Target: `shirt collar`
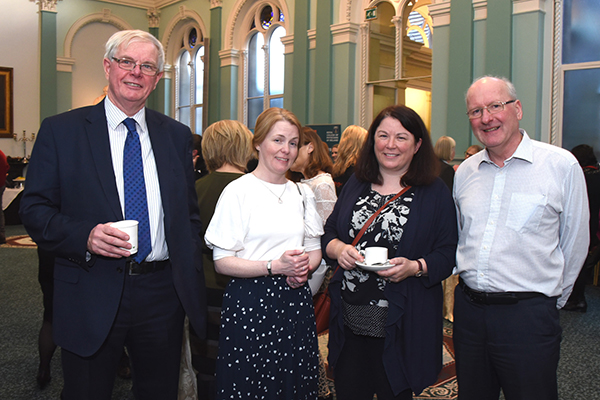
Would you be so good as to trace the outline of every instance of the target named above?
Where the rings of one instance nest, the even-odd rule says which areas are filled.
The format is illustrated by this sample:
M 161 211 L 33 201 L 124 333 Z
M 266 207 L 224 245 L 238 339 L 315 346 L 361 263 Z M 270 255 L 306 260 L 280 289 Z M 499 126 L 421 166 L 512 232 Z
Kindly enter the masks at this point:
M 532 142 L 528 135 L 524 129 L 518 129 L 522 135 L 522 139 L 514 153 L 506 161 L 505 159 L 505 164 L 516 158 L 523 160 L 530 163 L 533 163 L 533 149 Z M 489 158 L 489 154 L 487 149 L 482 152 L 482 157 L 479 163 L 484 162 L 494 164 L 494 162 Z
M 111 129 L 115 130 L 128 116 L 113 103 L 110 100 L 106 95 L 104 105 L 105 103 L 105 111 L 107 119 L 107 122 L 111 128 Z M 143 132 L 147 132 L 147 129 L 145 113 L 145 107 L 142 107 L 136 114 L 131 117 L 135 120 L 137 124 L 141 131 L 137 133 L 140 134 Z

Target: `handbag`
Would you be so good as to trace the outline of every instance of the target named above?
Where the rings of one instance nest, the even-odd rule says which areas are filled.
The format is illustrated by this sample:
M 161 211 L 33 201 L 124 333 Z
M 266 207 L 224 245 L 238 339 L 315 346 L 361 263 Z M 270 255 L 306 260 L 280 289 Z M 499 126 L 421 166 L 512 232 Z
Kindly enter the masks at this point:
M 317 327 L 317 335 L 329 329 L 330 309 L 331 301 L 328 288 L 323 292 L 318 293 L 313 297 L 313 301 L 315 312 L 315 316 Z M 411 188 L 411 186 L 407 186 L 389 200 L 381 207 L 368 219 L 352 242 L 352 246 L 355 246 L 374 220 L 383 210 L 388 204 L 395 200 Z M 333 275 L 335 275 L 340 267 L 339 263 Z

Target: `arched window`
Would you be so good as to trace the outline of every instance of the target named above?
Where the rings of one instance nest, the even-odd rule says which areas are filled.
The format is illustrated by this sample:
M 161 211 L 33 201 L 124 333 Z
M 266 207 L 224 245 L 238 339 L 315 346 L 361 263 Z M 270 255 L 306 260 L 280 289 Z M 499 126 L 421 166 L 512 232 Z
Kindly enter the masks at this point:
M 179 121 L 189 126 L 193 133 L 202 134 L 204 120 L 203 115 L 205 110 L 204 103 L 205 94 L 204 89 L 205 70 L 204 65 L 204 59 L 205 49 L 199 29 L 191 26 L 186 29 L 182 39 L 181 48 L 178 54 L 175 71 L 176 73 L 176 93 L 175 118 Z
M 429 14 L 428 6 L 432 0 L 408 1 L 401 10 L 397 10 L 392 2 L 384 1 L 377 4 L 375 11 L 377 18 L 369 21 L 366 44 L 368 57 L 365 74 L 368 95 L 362 98 L 366 119 L 360 122 L 364 125 L 387 106 L 395 104 L 405 104 L 419 113 L 429 128 L 431 119 L 431 108 L 432 20 Z
M 600 18 L 600 4 L 596 1 L 574 0 L 564 0 L 563 5 L 563 14 L 562 61 L 560 69 L 562 84 L 562 109 L 555 110 L 562 119 L 562 125 L 558 127 L 562 132 L 562 147 L 569 150 L 580 144 L 587 144 L 593 146 L 597 157 L 600 158 L 600 130 L 599 126 L 600 104 L 600 37 L 598 33 L 598 18 Z
M 245 84 L 243 105 L 246 118 L 245 122 L 250 129 L 254 129 L 256 119 L 263 110 L 270 107 L 283 107 L 284 83 L 284 48 L 281 39 L 286 33 L 284 24 L 285 20 L 283 13 L 269 4 L 261 3 L 255 9 L 254 18 L 249 26 L 247 44 L 247 53 L 245 65 L 247 78 Z

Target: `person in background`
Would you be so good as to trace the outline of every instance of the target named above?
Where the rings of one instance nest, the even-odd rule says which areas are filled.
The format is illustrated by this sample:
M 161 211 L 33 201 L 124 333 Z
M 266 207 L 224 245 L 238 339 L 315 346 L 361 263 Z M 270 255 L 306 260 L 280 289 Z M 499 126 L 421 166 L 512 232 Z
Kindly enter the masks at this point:
M 464 161 L 455 176 L 454 195 L 458 217 L 459 237 L 456 272 L 461 276 L 455 292 L 454 323 L 454 341 L 459 394 L 461 400 L 499 399 L 501 389 L 506 399 L 558 399 L 557 374 L 561 336 L 558 310 L 568 299 L 587 253 L 589 241 L 589 215 L 584 177 L 581 167 L 570 152 L 552 145 L 532 140 L 518 124 L 524 113 L 513 84 L 505 78 L 486 76 L 475 80 L 466 93 L 467 114 L 474 134 L 486 149 Z
M 350 125 L 343 131 L 338 148 L 338 157 L 335 162 L 332 170 L 332 174 L 336 187 L 337 196 L 339 196 L 342 187 L 353 173 L 355 164 L 359 153 L 367 137 L 367 131 L 362 127 L 354 125 Z
M 446 136 L 441 136 L 436 142 L 434 149 L 435 153 L 439 160 L 440 168 L 440 176 L 451 192 L 454 180 L 455 168 L 448 163 L 453 160 L 455 156 L 455 148 L 456 144 L 453 138 Z M 453 318 L 454 290 L 458 282 L 458 276 L 454 275 L 451 275 L 442 282 L 444 296 L 443 305 L 443 314 L 444 318 L 452 322 Z
M 331 310 L 329 333 L 329 364 L 333 370 L 336 395 L 343 400 L 372 400 L 375 393 L 379 400 L 412 399 L 412 392 L 418 394 L 435 382 L 442 367 L 442 281 L 452 273 L 457 242 L 456 215 L 450 192 L 438 176 L 438 164 L 428 131 L 419 115 L 408 107 L 396 105 L 383 109 L 370 126 L 366 142 L 360 153 L 353 176 L 348 180 L 325 226 L 321 244 L 331 265 L 340 266 L 330 282 Z M 369 269 L 359 251 L 373 246 L 385 247 L 390 258 L 387 264 L 374 271 Z
M 38 337 L 39 364 L 37 377 L 36 377 L 39 389 L 44 389 L 51 380 L 51 361 L 57 346 L 54 342 L 52 332 L 53 307 L 54 277 L 54 263 L 55 259 L 54 255 L 38 246 L 37 248 L 38 260 L 38 280 L 42 292 L 43 300 L 43 320 Z
M 201 178 L 209 173 L 202 155 L 202 148 L 203 136 L 194 133 L 193 138 L 193 148 L 192 152 L 194 169 L 195 177 L 195 181 Z
M 47 118 L 42 122 L 28 168 L 27 181 L 21 201 L 20 217 L 32 240 L 55 255 L 54 274 L 53 330 L 55 343 L 60 346 L 64 381 L 63 400 L 110 400 L 118 366 L 125 344 L 132 362 L 134 395 L 137 399 L 173 400 L 177 398 L 184 319 L 186 312 L 196 332 L 204 332 L 206 328 L 206 297 L 202 270 L 200 224 L 192 167 L 192 134 L 187 126 L 145 107 L 146 101 L 163 74 L 164 52 L 162 45 L 152 34 L 139 30 L 123 30 L 112 35 L 107 42 L 103 65 L 109 88 L 106 98 L 95 106 L 85 107 Z M 110 225 L 124 219 L 138 220 L 138 252 L 131 256 L 128 234 Z
M 304 140 L 298 152 L 298 156 L 290 171 L 301 172 L 304 178 L 300 181 L 309 186 L 315 195 L 317 211 L 324 224 L 332 211 L 337 199 L 334 182 L 330 174 L 332 169 L 332 163 L 328 153 L 328 147 L 320 138 L 316 131 L 304 126 L 303 131 Z M 310 276 L 308 282 L 313 296 L 320 290 L 325 290 L 327 283 L 325 279 L 329 267 L 323 258 L 320 265 Z M 319 387 L 318 400 L 332 398 L 332 394 L 329 388 L 323 359 L 319 356 Z
M 6 155 L 0 150 L 0 244 L 6 243 L 5 224 L 5 220 L 4 213 L 2 207 L 2 200 L 3 194 L 5 190 L 6 184 L 6 178 L 8 175 L 8 171 L 10 167 L 8 163 Z
M 334 163 L 335 163 L 338 157 L 338 152 L 339 144 L 334 144 L 331 149 L 331 158 L 333 162 Z
M 207 128 L 203 134 L 202 155 L 207 167 L 209 174 L 196 181 L 196 190 L 203 230 L 202 238 L 212 219 L 219 197 L 226 186 L 243 175 L 248 161 L 253 157 L 252 142 L 252 134 L 245 125 L 237 121 L 231 120 L 223 120 L 214 123 Z M 215 271 L 213 259 L 213 252 L 205 244 L 202 249 L 203 265 L 207 289 L 207 303 L 209 308 L 207 332 L 206 339 L 200 348 L 199 379 L 199 394 L 201 399 L 214 399 L 216 394 L 215 379 L 215 365 L 219 335 L 220 315 L 225 288 L 230 278 Z
M 583 170 L 586 183 L 590 216 L 589 225 L 590 240 L 587 257 L 583 267 L 574 285 L 573 290 L 563 309 L 567 311 L 587 312 L 587 302 L 585 298 L 585 288 L 586 282 L 589 278 L 589 274 L 600 259 L 600 241 L 597 235 L 599 227 L 600 203 L 600 172 L 598 162 L 593 147 L 583 144 L 575 147 L 571 151 L 579 163 Z
M 219 348 L 216 369 L 217 399 L 313 399 L 317 398 L 318 349 L 314 311 L 310 289 L 306 283 L 309 275 L 321 264 L 320 237 L 323 232 L 321 218 L 317 212 L 314 194 L 303 184 L 297 184 L 288 180 L 285 175 L 296 159 L 299 145 L 303 140 L 301 126 L 294 114 L 284 109 L 274 107 L 263 111 L 257 119 L 252 145 L 258 154 L 258 164 L 255 170 L 231 182 L 223 191 L 205 235 L 205 241 L 212 250 L 215 268 L 218 273 L 233 277 L 227 285 L 223 299 Z
M 302 174 L 303 178 L 301 182 L 307 185 L 315 194 L 317 210 L 323 222 L 325 222 L 333 210 L 337 199 L 334 182 L 331 176 L 332 164 L 328 154 L 328 149 L 325 143 L 321 140 L 316 131 L 308 127 L 303 127 L 303 142 L 298 152 L 298 156 L 295 161 L 290 170 L 294 172 L 298 172 Z M 312 294 L 316 294 L 320 287 L 328 267 L 323 259 L 320 266 L 311 276 L 308 281 Z
M 470 146 L 465 150 L 464 157 L 465 160 L 483 150 L 483 147 L 479 145 L 475 144 Z
M 440 166 L 440 177 L 452 192 L 452 188 L 454 179 L 455 171 L 453 167 L 450 163 L 455 158 L 455 149 L 456 143 L 454 139 L 448 136 L 441 136 L 436 142 L 434 149 L 435 153 L 439 160 Z

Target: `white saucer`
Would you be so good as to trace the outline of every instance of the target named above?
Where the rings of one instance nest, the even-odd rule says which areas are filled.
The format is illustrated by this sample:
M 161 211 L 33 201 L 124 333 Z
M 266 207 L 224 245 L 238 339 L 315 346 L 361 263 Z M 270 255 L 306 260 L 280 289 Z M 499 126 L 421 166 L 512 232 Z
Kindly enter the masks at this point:
M 378 271 L 387 269 L 393 266 L 393 264 L 391 264 L 389 260 L 385 262 L 387 263 L 381 264 L 376 264 L 370 265 L 372 264 L 366 264 L 363 262 L 356 261 L 355 264 L 361 268 L 365 270 L 372 271 Z

